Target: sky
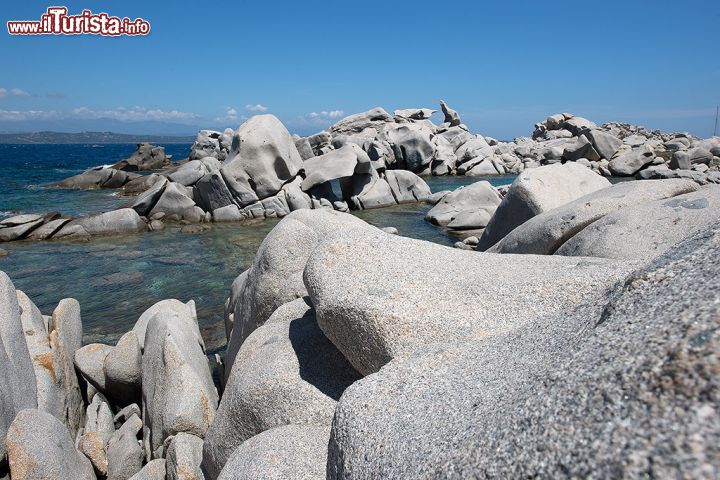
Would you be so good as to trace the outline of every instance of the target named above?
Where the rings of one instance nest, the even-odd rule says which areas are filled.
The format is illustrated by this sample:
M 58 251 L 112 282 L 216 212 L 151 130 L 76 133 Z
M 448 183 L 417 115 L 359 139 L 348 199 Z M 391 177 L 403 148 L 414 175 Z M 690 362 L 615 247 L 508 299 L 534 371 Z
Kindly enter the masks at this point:
M 381 106 L 390 112 L 399 108 L 427 107 L 437 109 L 441 98 L 458 112 L 471 131 L 503 139 L 532 133 L 533 124 L 557 112 L 570 112 L 598 122 L 621 121 L 664 130 L 687 131 L 700 136 L 711 136 L 720 92 L 720 1 L 622 1 L 587 2 L 364 0 L 360 2 L 326 1 L 140 1 L 104 2 L 88 0 L 62 3 L 74 15 L 85 9 L 133 19 L 141 17 L 151 23 L 151 34 L 142 37 L 62 36 L 10 36 L 5 22 L 15 20 L 37 20 L 52 3 L 25 0 L 5 2 L 0 10 L 0 131 L 62 131 L 109 130 L 121 133 L 193 134 L 198 128 L 236 128 L 253 114 L 272 113 L 282 120 L 292 133 L 307 134 L 322 130 L 344 116 Z

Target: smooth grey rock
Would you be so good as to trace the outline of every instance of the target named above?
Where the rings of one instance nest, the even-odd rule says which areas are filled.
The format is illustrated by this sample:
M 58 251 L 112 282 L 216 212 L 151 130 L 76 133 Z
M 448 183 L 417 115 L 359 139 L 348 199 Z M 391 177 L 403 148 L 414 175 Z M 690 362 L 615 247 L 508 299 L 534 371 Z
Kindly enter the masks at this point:
M 263 324 L 279 306 L 307 295 L 302 276 L 308 256 L 322 239 L 342 231 L 356 228 L 375 229 L 353 215 L 323 209 L 317 210 L 308 210 L 304 209 L 293 212 L 276 225 L 259 247 L 252 265 L 247 271 L 246 278 L 237 297 L 234 312 L 234 326 L 228 345 L 226 357 L 226 377 L 229 377 L 234 361 L 240 346 L 252 331 Z
M 399 109 L 394 111 L 394 115 L 405 119 L 418 120 L 428 119 L 438 110 L 434 110 L 426 108 L 412 108 L 408 109 Z
M 460 119 L 459 114 L 454 110 L 449 108 L 443 100 L 441 100 L 440 105 L 445 118 L 444 122 L 448 123 L 450 127 L 458 126 L 462 123 Z
M 630 207 L 695 191 L 699 186 L 690 180 L 676 179 L 678 180 L 651 180 L 640 182 L 623 182 L 581 197 L 574 201 L 536 216 L 516 228 L 488 251 L 502 253 L 541 254 L 551 255 L 566 242 L 589 225 L 606 215 Z
M 139 194 L 146 191 L 154 186 L 159 181 L 168 180 L 164 176 L 154 173 L 138 177 L 127 182 L 123 187 L 124 193 L 130 195 Z
M 650 150 L 645 148 L 638 148 L 622 154 L 610 160 L 608 167 L 611 173 L 618 176 L 632 176 L 645 166 L 652 162 L 655 157 L 654 153 Z
M 393 125 L 392 128 L 386 128 L 384 132 L 384 136 L 391 146 L 399 168 L 415 172 L 419 172 L 425 169 L 432 161 L 434 152 L 434 148 L 431 142 L 432 131 L 424 126 L 417 124 L 402 124 L 398 126 Z
M 97 432 L 87 432 L 82 434 L 78 440 L 78 450 L 91 462 L 96 474 L 102 478 L 107 477 L 108 464 L 107 455 L 105 450 L 106 442 Z
M 610 160 L 623 144 L 623 141 L 609 133 L 600 130 L 594 129 L 586 131 L 585 136 L 591 141 L 593 146 L 600 156 L 602 158 Z
M 138 232 L 146 230 L 147 226 L 134 209 L 130 208 L 124 208 L 115 210 L 88 217 L 83 217 L 73 220 L 63 227 L 55 236 L 60 236 L 66 230 L 74 226 L 80 226 L 91 235 L 106 235 L 118 233 L 123 233 Z
M 375 134 L 388 122 L 392 122 L 394 118 L 379 106 L 368 111 L 348 116 L 336 123 L 330 128 L 330 133 L 334 136 L 345 134 L 361 133 L 373 129 Z
M 197 204 L 206 211 L 213 211 L 228 206 L 235 205 L 233 199 L 232 195 L 219 171 L 215 171 L 204 176 L 195 184 L 195 191 L 197 194 Z
M 395 200 L 399 204 L 406 203 L 421 202 L 426 200 L 432 193 L 430 188 L 424 180 L 412 172 L 404 170 L 389 170 L 385 172 L 385 178 L 389 186 Z
M 161 311 L 169 310 L 175 310 L 179 316 L 185 317 L 187 315 L 193 318 L 197 318 L 194 302 L 183 303 L 175 299 L 167 299 L 156 303 L 145 311 L 139 318 L 132 329 L 137 335 L 138 342 L 142 351 L 144 350 L 147 325 L 151 318 Z M 198 331 L 198 337 L 201 342 L 202 340 Z
M 192 160 L 178 167 L 171 172 L 168 172 L 166 175 L 171 182 L 178 183 L 185 186 L 189 186 L 193 185 L 204 176 L 209 173 L 209 170 L 203 162 L 199 160 Z
M 302 167 L 303 162 L 292 138 L 281 122 L 274 115 L 259 115 L 253 117 L 242 125 L 234 135 L 230 152 L 221 170 L 223 176 L 230 190 L 234 191 L 241 207 L 251 203 L 242 199 L 248 188 L 261 200 L 277 193 L 285 183 L 295 177 Z
M 634 260 L 648 260 L 663 254 L 677 243 L 690 237 L 720 219 L 720 186 L 709 185 L 694 192 L 688 193 L 671 198 L 640 204 L 611 213 L 591 224 L 567 241 L 556 251 L 555 255 L 584 256 Z
M 690 154 L 686 151 L 677 151 L 673 153 L 673 154 L 669 163 L 669 168 L 674 169 L 678 169 L 687 170 L 691 168 L 691 161 Z
M 116 425 L 120 424 L 121 425 L 125 423 L 132 415 L 136 415 L 139 418 L 142 414 L 140 409 L 137 404 L 131 404 L 121 409 L 114 417 L 113 420 Z
M 343 391 L 360 376 L 318 327 L 314 312 L 307 299 L 301 298 L 279 307 L 264 324 L 248 336 L 238 352 L 215 419 L 205 439 L 203 464 L 212 478 L 216 477 L 234 450 L 246 440 L 273 427 L 290 424 L 330 425 L 336 403 Z
M 43 218 L 41 215 L 33 214 L 23 214 L 5 218 L 0 221 L 0 227 L 13 227 L 36 222 L 37 220 L 41 220 Z
M 435 192 L 430 195 L 426 200 L 426 204 L 427 203 L 431 205 L 436 205 L 448 194 L 452 192 L 448 190 L 442 190 L 444 191 Z
M 138 196 L 132 203 L 130 207 L 134 209 L 139 215 L 149 217 L 150 213 L 157 202 L 164 192 L 165 188 L 169 182 L 165 177 L 161 177 L 156 181 L 145 191 Z
M 204 217 L 204 211 L 196 205 L 192 198 L 188 197 L 186 192 L 183 186 L 174 182 L 169 182 L 165 187 L 162 193 L 148 215 L 150 216 L 162 212 L 169 216 L 174 214 L 180 219 L 195 223 L 201 222 Z
M 308 159 L 304 163 L 304 167 L 306 176 L 302 183 L 301 187 L 303 191 L 307 191 L 314 187 L 329 181 L 352 176 L 359 162 L 358 157 L 359 151 L 366 157 L 365 162 L 369 164 L 369 159 L 365 153 L 355 145 L 349 144 L 325 154 Z
M 146 459 L 162 457 L 162 446 L 167 438 L 181 432 L 191 433 L 202 438 L 215 417 L 218 401 L 218 395 L 214 385 L 196 319 L 187 308 L 183 309 L 170 307 L 158 308 L 149 320 L 144 337 L 144 349 L 142 357 L 143 441 Z
M 60 410 L 64 415 L 63 421 L 74 438 L 83 423 L 83 419 L 85 411 L 80 387 L 74 363 L 75 352 L 82 346 L 82 323 L 79 303 L 74 299 L 62 299 L 53 312 L 48 327 L 50 346 L 53 351 L 51 362 L 54 373 L 61 390 L 60 397 Z
M 717 224 L 712 230 L 677 246 L 655 262 L 631 274 L 607 299 L 503 337 L 465 344 L 439 346 L 418 350 L 412 358 L 395 362 L 348 388 L 337 408 L 329 449 L 327 478 L 642 478 L 651 475 L 660 478 L 713 478 L 719 459 L 716 446 L 720 431 L 715 405 L 718 393 L 715 352 L 718 348 L 717 321 L 720 317 L 716 297 L 720 275 L 718 262 L 697 261 L 712 257 L 720 246 Z
M 101 185 L 111 178 L 116 170 L 111 168 L 95 167 L 77 175 L 64 179 L 52 185 L 61 188 L 89 189 L 100 188 Z
M 102 188 L 107 188 L 112 189 L 121 188 L 130 178 L 128 172 L 121 170 L 114 170 L 110 178 L 101 185 Z M 136 173 L 132 175 L 137 175 Z
M 95 480 L 95 475 L 90 461 L 76 451 L 71 434 L 61 422 L 49 413 L 34 409 L 26 409 L 19 412 L 10 426 L 6 440 L 10 470 L 13 480 L 53 480 L 62 479 Z
M 95 343 L 86 345 L 77 350 L 74 355 L 74 362 L 75 366 L 86 380 L 101 392 L 106 392 L 104 368 L 105 360 L 108 355 L 114 348 L 105 344 Z
M 191 434 L 183 433 L 178 433 L 170 443 L 166 455 L 167 464 L 166 462 L 167 480 L 206 480 L 201 468 L 203 447 L 203 439 Z
M 213 221 L 218 222 L 232 222 L 239 221 L 243 219 L 243 217 L 237 205 L 232 204 L 224 207 L 219 208 L 212 211 L 212 217 Z
M 29 233 L 28 238 L 34 240 L 46 240 L 50 238 L 62 228 L 66 224 L 71 221 L 69 218 L 62 218 L 60 219 L 52 220 L 38 227 Z
M 0 242 L 18 240 L 24 238 L 29 235 L 32 231 L 40 226 L 44 223 L 44 219 L 38 216 L 35 220 L 25 222 L 18 224 L 11 223 L 19 217 L 13 217 L 4 221 L 9 222 L 5 224 L 0 224 Z M 20 217 L 26 217 L 24 214 Z
M 126 480 L 130 478 L 141 470 L 143 465 L 143 449 L 138 441 L 137 436 L 142 427 L 142 421 L 134 414 L 118 429 L 108 442 L 107 449 L 108 471 L 107 480 Z
M 84 429 L 84 433 L 96 433 L 102 440 L 102 449 L 106 446 L 108 442 L 115 432 L 114 417 L 110 406 L 107 400 L 101 393 L 96 393 L 87 409 L 86 419 Z
M 397 228 L 393 227 L 382 227 L 380 230 L 388 234 L 397 235 L 398 233 L 398 232 Z
M 122 336 L 115 347 L 111 350 L 105 359 L 104 366 L 104 374 L 107 394 L 115 400 L 115 404 L 122 407 L 138 401 L 141 395 L 142 371 L 141 373 L 142 363 L 141 350 L 138 336 L 135 331 L 130 331 Z
M 156 459 L 149 462 L 138 472 L 132 476 L 129 480 L 166 480 L 166 459 Z
M 447 226 L 461 215 L 476 214 L 482 212 L 487 215 L 487 220 L 468 225 L 464 228 L 484 228 L 502 200 L 501 196 L 493 186 L 487 181 L 479 181 L 467 186 L 461 187 L 443 196 L 441 200 L 426 214 L 425 219 L 434 225 Z
M 483 254 L 453 249 L 431 243 L 370 231 L 354 230 L 332 237 L 316 247 L 306 263 L 304 278 L 321 329 L 359 372 L 366 375 L 376 372 L 391 359 L 406 355 L 419 345 L 492 336 L 573 307 L 609 283 L 617 280 L 619 263 L 598 259 L 576 259 L 542 256 Z M 444 282 L 440 279 L 461 278 L 472 278 L 470 282 Z M 543 295 L 520 295 L 516 292 L 542 291 Z M 372 263 L 362 262 L 360 258 L 373 258 Z
M 266 431 L 246 441 L 234 452 L 217 480 L 321 480 L 326 478 L 327 448 L 329 433 L 327 428 L 307 425 L 287 425 Z
M 17 301 L 20 308 L 20 320 L 34 371 L 37 395 L 37 409 L 50 413 L 60 420 L 64 420 L 64 413 L 61 409 L 61 389 L 52 366 L 53 353 L 50 347 L 50 342 L 45 319 L 40 311 L 24 292 L 16 290 Z M 24 402 L 30 403 L 31 398 L 22 398 Z M 12 386 L 12 382 L 5 382 L 4 385 Z M 23 392 L 22 388 L 18 391 Z
M 170 165 L 170 158 L 166 156 L 163 147 L 155 146 L 148 143 L 137 144 L 136 149 L 130 157 L 115 164 L 112 168 L 128 171 L 133 171 L 156 170 Z
M 0 340 L 8 362 L 4 367 L 12 372 L 11 381 L 4 385 L 2 389 L 10 389 L 14 400 L 17 411 L 23 408 L 37 408 L 37 394 L 33 364 L 23 328 L 22 317 L 22 311 L 18 302 L 18 295 L 11 280 L 4 272 L 0 271 Z M 9 418 L 8 424 L 13 419 Z
M 486 227 L 480 240 L 479 249 L 486 250 L 499 241 L 515 228 L 536 215 L 570 202 L 584 195 L 610 186 L 611 182 L 581 165 L 570 162 L 565 164 L 555 164 L 533 169 L 526 170 L 516 178 Z

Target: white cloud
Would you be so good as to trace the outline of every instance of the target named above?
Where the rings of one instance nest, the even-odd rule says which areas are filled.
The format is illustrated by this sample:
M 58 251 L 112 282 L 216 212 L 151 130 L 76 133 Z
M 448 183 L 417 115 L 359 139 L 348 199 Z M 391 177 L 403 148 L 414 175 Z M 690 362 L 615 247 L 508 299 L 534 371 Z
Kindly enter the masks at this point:
M 13 121 L 18 121 L 38 119 L 62 119 L 66 118 L 81 119 L 95 119 L 108 118 L 126 122 L 154 120 L 166 121 L 183 122 L 194 120 L 199 118 L 196 114 L 174 110 L 167 111 L 159 109 L 147 109 L 143 107 L 135 106 L 131 108 L 120 107 L 110 110 L 96 110 L 85 107 L 76 108 L 68 112 L 62 112 L 54 110 L 28 110 L 24 111 L 12 110 L 0 110 L 0 120 Z
M 307 115 L 311 118 L 334 119 L 341 118 L 344 113 L 342 110 L 334 110 L 330 111 L 311 112 Z
M 246 106 L 245 104 L 245 109 L 252 112 L 266 112 L 269 108 L 265 106 L 260 104 L 254 104 L 256 105 L 251 104 L 247 104 Z
M 32 95 L 26 91 L 19 88 L 12 88 L 8 89 L 4 88 L 0 88 L 0 98 L 11 96 L 20 97 L 29 97 Z
M 212 120 L 217 123 L 226 124 L 236 124 L 243 121 L 247 120 L 247 117 L 240 115 L 239 117 L 237 110 L 232 107 L 226 107 L 225 115 L 216 117 Z

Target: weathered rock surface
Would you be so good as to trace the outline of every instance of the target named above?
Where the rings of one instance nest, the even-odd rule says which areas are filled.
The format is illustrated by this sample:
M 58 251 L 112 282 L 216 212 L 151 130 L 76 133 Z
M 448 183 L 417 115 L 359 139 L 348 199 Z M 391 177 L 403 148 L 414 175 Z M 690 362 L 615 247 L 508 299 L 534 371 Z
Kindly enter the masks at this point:
M 203 449 L 203 440 L 197 436 L 181 432 L 176 435 L 170 443 L 166 455 L 166 470 L 167 480 L 206 480 L 201 468 Z
M 535 216 L 515 229 L 488 251 L 502 253 L 543 254 L 552 254 L 567 241 L 586 227 L 606 215 L 641 204 L 673 197 L 699 189 L 696 183 L 689 180 L 652 180 L 640 182 L 623 182 L 581 197 L 574 201 Z
M 556 255 L 585 256 L 633 260 L 638 259 L 650 259 L 665 253 L 675 244 L 692 236 L 720 219 L 720 186 L 709 185 L 694 192 L 688 193 L 671 198 L 632 206 L 609 214 L 590 225 L 567 241 L 556 251 Z
M 349 231 L 321 243 L 310 256 L 305 269 L 304 278 L 321 329 L 359 372 L 366 375 L 374 372 L 394 358 L 406 355 L 419 346 L 437 342 L 443 343 L 461 339 L 477 339 L 500 334 L 529 323 L 542 322 L 542 318 L 569 309 L 591 297 L 617 279 L 622 269 L 617 263 L 604 260 L 535 256 L 513 256 L 462 251 L 420 241 L 368 231 Z M 448 282 L 444 279 L 459 277 L 472 278 L 472 282 Z
M 720 398 L 717 371 L 718 336 L 707 333 L 717 330 L 719 262 L 696 261 L 713 255 L 720 245 L 718 226 L 682 244 L 616 286 L 609 298 L 598 297 L 577 311 L 568 311 L 503 336 L 468 343 L 420 348 L 412 357 L 392 362 L 376 374 L 359 381 L 345 392 L 336 411 L 329 450 L 328 478 L 608 478 L 675 477 L 713 478 L 719 459 L 720 420 L 715 406 Z
M 187 192 L 182 185 L 174 182 L 168 182 L 165 186 L 160 196 L 148 214 L 150 216 L 163 212 L 166 216 L 173 216 L 180 220 L 186 220 L 193 223 L 197 223 L 204 219 L 205 213 L 201 208 L 196 205 L 193 199 L 188 196 Z
M 570 202 L 584 195 L 610 186 L 610 182 L 583 166 L 573 163 L 561 164 L 559 163 L 526 171 L 517 177 L 486 227 L 480 240 L 479 248 L 484 251 L 499 241 L 515 228 L 536 215 Z
M 220 480 L 319 480 L 325 479 L 327 456 L 328 428 L 308 425 L 287 425 L 266 431 L 248 440 L 233 452 L 229 461 L 218 478 Z
M 6 443 L 10 470 L 13 480 L 53 480 L 69 478 L 81 480 L 95 480 L 95 475 L 90 461 L 76 451 L 71 435 L 63 424 L 49 413 L 34 409 L 26 409 L 19 412 L 9 428 Z
M 216 477 L 236 448 L 251 437 L 276 426 L 296 424 L 330 425 L 336 403 L 344 389 L 361 377 L 322 332 L 318 326 L 314 312 L 307 299 L 297 299 L 278 308 L 264 324 L 247 337 L 238 353 L 214 422 L 208 432 L 204 447 L 204 466 L 212 478 Z
M 458 189 L 446 195 L 426 214 L 425 219 L 435 225 L 458 229 L 465 229 L 484 228 L 501 202 L 502 198 L 496 189 L 488 181 L 480 181 Z
M 256 200 L 266 198 L 279 192 L 283 185 L 297 175 L 303 163 L 292 138 L 282 123 L 274 115 L 257 115 L 241 125 L 233 137 L 231 150 L 221 170 L 223 177 L 241 207 L 251 203 L 254 195 Z
M 110 439 L 107 446 L 108 471 L 107 480 L 124 480 L 130 478 L 142 469 L 143 461 L 143 450 L 136 437 L 143 427 L 143 423 L 137 415 L 133 415 L 116 431 Z
M 130 157 L 115 164 L 112 168 L 120 170 L 130 171 L 156 170 L 170 165 L 170 158 L 166 156 L 163 147 L 155 146 L 148 143 L 142 143 L 137 145 L 136 149 Z
M 138 472 L 131 477 L 130 480 L 166 480 L 166 459 L 156 459 L 149 462 Z
M 127 233 L 138 232 L 146 230 L 147 226 L 134 209 L 130 208 L 123 208 L 88 217 L 81 217 L 71 221 L 61 228 L 59 232 L 54 235 L 55 238 L 74 235 L 78 231 L 78 227 L 87 234 L 92 235 L 107 235 L 119 233 Z
M 117 406 L 125 406 L 140 400 L 142 377 L 142 363 L 140 343 L 136 331 L 130 331 L 122 336 L 115 347 L 109 352 L 105 359 L 104 364 L 105 391 L 113 397 Z
M 74 363 L 76 367 L 87 381 L 97 389 L 102 392 L 106 391 L 104 367 L 106 358 L 113 348 L 113 347 L 103 344 L 96 343 L 86 345 L 77 350 L 74 355 Z
M 161 458 L 164 439 L 181 432 L 190 433 L 203 438 L 214 417 L 218 402 L 218 395 L 212 380 L 197 322 L 188 309 L 158 308 L 148 321 L 144 337 L 144 349 L 142 357 L 143 439 L 146 459 Z
M 298 210 L 285 217 L 266 237 L 261 244 L 251 267 L 244 273 L 245 279 L 237 288 L 237 295 L 233 314 L 234 326 L 228 345 L 226 360 L 226 377 L 229 377 L 231 369 L 240 346 L 250 333 L 265 322 L 276 309 L 286 303 L 307 295 L 302 276 L 307 258 L 321 240 L 344 230 L 357 228 L 376 230 L 355 216 L 323 209 L 321 210 Z

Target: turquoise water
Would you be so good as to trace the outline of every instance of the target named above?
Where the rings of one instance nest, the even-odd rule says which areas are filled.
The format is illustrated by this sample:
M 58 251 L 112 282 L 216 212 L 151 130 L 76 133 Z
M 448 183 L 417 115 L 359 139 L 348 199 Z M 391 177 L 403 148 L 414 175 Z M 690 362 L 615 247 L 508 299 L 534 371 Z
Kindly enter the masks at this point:
M 133 325 L 142 312 L 154 303 L 165 298 L 175 298 L 185 301 L 192 299 L 196 302 L 200 326 L 209 350 L 224 345 L 223 306 L 233 279 L 251 264 L 258 246 L 278 220 L 267 220 L 253 224 L 213 224 L 209 231 L 198 233 L 181 233 L 178 226 L 169 226 L 163 231 L 123 236 L 97 237 L 87 244 L 64 241 L 34 242 L 25 241 L 4 243 L 0 246 L 10 254 L 0 258 L 0 269 L 8 274 L 17 288 L 27 293 L 44 313 L 50 314 L 61 298 L 72 297 L 80 301 L 83 317 L 85 342 L 113 343 Z M 86 191 L 47 189 L 43 185 L 80 172 L 96 164 L 110 164 L 131 154 L 135 145 L 112 145 L 99 148 L 81 145 L 45 145 L 13 146 L 0 145 L 0 168 L 8 188 L 0 192 L 0 212 L 37 212 L 58 211 L 75 215 L 116 208 L 129 200 L 108 190 Z M 401 235 L 451 245 L 458 239 L 441 229 L 429 224 L 422 219 L 431 206 L 420 204 L 410 204 L 356 213 L 374 226 L 395 226 Z M 427 181 L 433 191 L 451 190 L 481 179 L 460 177 L 427 177 Z M 189 145 L 168 145 L 165 150 L 177 159 L 187 156 Z M 494 185 L 510 184 L 512 177 L 490 178 Z

